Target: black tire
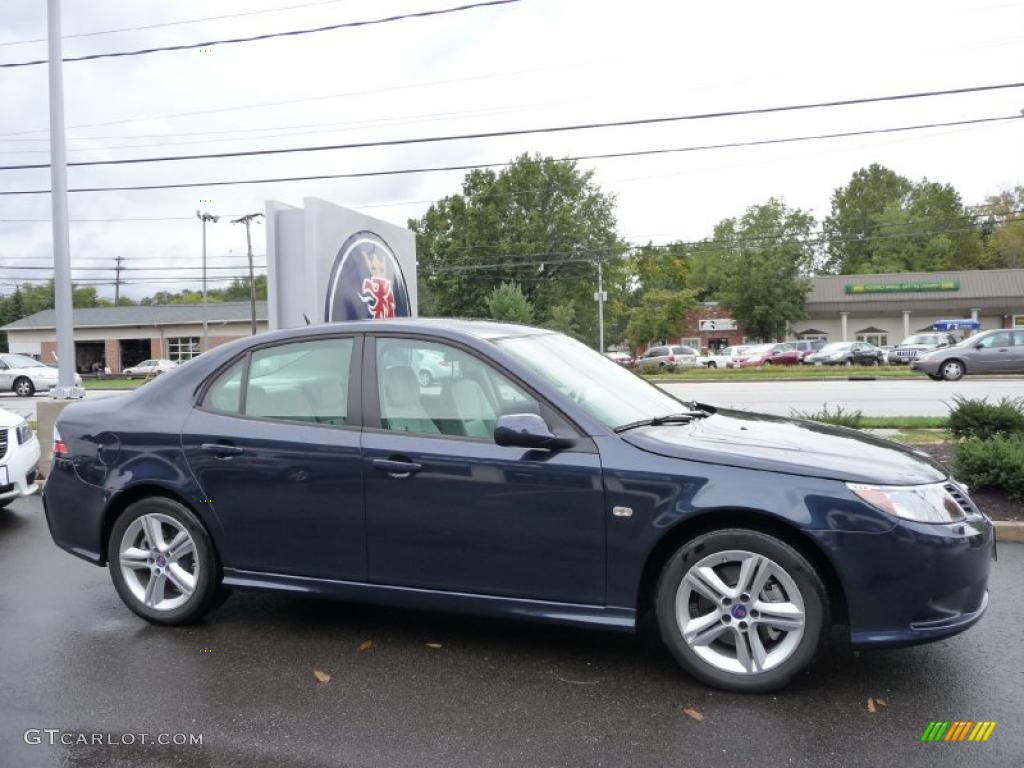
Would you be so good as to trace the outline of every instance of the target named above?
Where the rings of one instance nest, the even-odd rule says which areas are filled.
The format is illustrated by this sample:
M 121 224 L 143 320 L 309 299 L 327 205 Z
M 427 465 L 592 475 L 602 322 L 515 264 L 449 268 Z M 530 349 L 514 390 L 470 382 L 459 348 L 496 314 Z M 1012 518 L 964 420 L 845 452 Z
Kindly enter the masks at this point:
M 707 363 L 707 367 L 712 369 L 716 369 L 718 364 L 714 361 L 710 361 Z
M 959 360 L 955 358 L 944 360 L 940 367 L 940 374 L 943 379 L 947 381 L 957 381 L 963 378 L 966 373 L 966 366 Z
M 848 367 L 853 365 L 854 364 L 852 358 L 846 358 L 848 359 L 844 360 L 843 365 L 848 366 Z
M 927 375 L 931 380 L 936 381 L 942 381 L 942 376 L 934 374 L 927 374 Z
M 9 498 L 7 499 L 0 500 L 0 510 L 5 508 L 14 501 L 14 498 Z
M 811 564 L 795 549 L 776 537 L 750 529 L 724 529 L 702 535 L 684 544 L 665 564 L 656 587 L 655 611 L 662 640 L 683 669 L 705 684 L 728 691 L 755 693 L 767 692 L 784 687 L 792 677 L 808 668 L 825 639 L 830 626 L 828 597 L 822 580 Z M 781 567 L 795 583 L 804 604 L 804 627 L 799 642 L 786 659 L 770 670 L 746 674 L 734 673 L 717 668 L 697 655 L 684 639 L 676 617 L 676 595 L 682 581 L 692 566 L 710 555 L 728 550 L 743 550 L 768 558 Z
M 128 608 L 143 619 L 158 625 L 181 625 L 194 622 L 224 601 L 228 593 L 221 585 L 221 568 L 216 552 L 202 523 L 188 508 L 176 501 L 163 497 L 148 497 L 132 503 L 119 516 L 112 527 L 107 544 L 108 566 L 115 589 Z M 119 546 L 128 527 L 138 518 L 148 514 L 161 514 L 176 520 L 191 536 L 195 546 L 195 557 L 199 565 L 199 574 L 192 594 L 184 604 L 171 610 L 159 610 L 145 605 L 132 592 L 126 581 L 119 564 Z
M 12 390 L 20 397 L 30 397 L 34 395 L 36 391 L 34 384 L 28 377 L 22 376 L 14 380 Z

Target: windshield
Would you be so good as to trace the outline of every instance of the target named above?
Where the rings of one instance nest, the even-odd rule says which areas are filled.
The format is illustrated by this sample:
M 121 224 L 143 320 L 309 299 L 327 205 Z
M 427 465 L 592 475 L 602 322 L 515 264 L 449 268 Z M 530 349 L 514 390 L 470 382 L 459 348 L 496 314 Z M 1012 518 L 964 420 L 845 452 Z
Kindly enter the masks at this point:
M 25 368 L 48 367 L 44 364 L 28 356 L 15 355 L 5 356 L 2 360 L 11 368 Z
M 935 345 L 939 343 L 939 337 L 935 335 L 923 334 L 909 337 L 902 342 L 901 341 L 901 346 L 910 345 Z
M 819 350 L 820 353 L 826 353 L 843 351 L 847 350 L 851 347 L 851 343 L 835 342 L 826 345 Z
M 581 343 L 563 335 L 551 333 L 512 337 L 497 340 L 495 344 L 568 396 L 584 410 L 610 428 L 614 428 L 653 417 L 666 416 L 683 410 L 681 402 Z

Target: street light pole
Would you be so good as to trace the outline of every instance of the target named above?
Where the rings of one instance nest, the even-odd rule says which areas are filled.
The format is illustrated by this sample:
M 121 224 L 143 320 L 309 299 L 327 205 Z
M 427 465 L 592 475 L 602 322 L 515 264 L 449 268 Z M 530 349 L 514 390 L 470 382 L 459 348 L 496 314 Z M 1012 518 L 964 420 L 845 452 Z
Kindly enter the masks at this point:
M 241 223 L 245 225 L 247 242 L 248 265 L 249 269 L 251 319 L 251 334 L 256 336 L 257 330 L 256 303 L 256 291 L 254 279 L 254 274 L 253 255 L 251 241 L 250 225 L 253 220 L 264 215 L 261 213 L 252 213 L 240 217 L 231 223 Z
M 62 66 L 61 12 L 60 0 L 47 0 L 50 149 L 51 194 L 54 267 L 54 296 L 58 373 L 58 387 L 55 396 L 64 399 L 81 395 L 75 392 L 75 361 L 72 291 L 69 244 L 65 129 Z
M 604 305 L 607 295 L 603 287 L 603 261 L 597 261 L 598 279 L 598 289 L 594 296 L 598 304 L 599 336 L 599 351 L 604 354 Z
M 208 327 L 207 298 L 207 251 L 206 228 L 207 222 L 217 222 L 220 218 L 207 212 L 201 212 L 197 210 L 196 214 L 202 223 L 202 335 L 201 352 L 205 352 L 209 350 Z

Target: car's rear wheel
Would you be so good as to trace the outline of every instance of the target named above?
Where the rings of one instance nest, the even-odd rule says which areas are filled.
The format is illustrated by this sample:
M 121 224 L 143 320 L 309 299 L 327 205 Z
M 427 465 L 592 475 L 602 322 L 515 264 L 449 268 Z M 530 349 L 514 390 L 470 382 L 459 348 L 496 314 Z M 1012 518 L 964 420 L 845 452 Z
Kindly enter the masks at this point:
M 13 385 L 13 389 L 17 396 L 22 397 L 29 397 L 35 394 L 35 387 L 33 383 L 29 378 L 23 376 L 16 379 Z
M 658 583 L 655 604 L 660 633 L 669 650 L 684 669 L 704 683 L 727 690 L 743 692 L 764 692 L 784 687 L 791 677 L 810 665 L 828 628 L 828 603 L 823 582 L 811 564 L 798 551 L 776 537 L 748 529 L 728 529 L 703 535 L 685 544 L 667 561 Z
M 940 371 L 942 378 L 948 381 L 956 381 L 962 378 L 965 373 L 965 369 L 962 363 L 958 360 L 946 360 L 942 365 Z
M 716 369 L 718 364 L 714 361 L 710 361 L 706 364 L 708 368 Z
M 115 589 L 128 607 L 140 617 L 157 624 L 185 624 L 196 620 L 223 600 L 225 595 L 220 584 L 220 566 L 213 546 L 202 524 L 188 508 L 173 500 L 162 497 L 150 497 L 129 505 L 114 523 L 108 541 L 108 563 Z

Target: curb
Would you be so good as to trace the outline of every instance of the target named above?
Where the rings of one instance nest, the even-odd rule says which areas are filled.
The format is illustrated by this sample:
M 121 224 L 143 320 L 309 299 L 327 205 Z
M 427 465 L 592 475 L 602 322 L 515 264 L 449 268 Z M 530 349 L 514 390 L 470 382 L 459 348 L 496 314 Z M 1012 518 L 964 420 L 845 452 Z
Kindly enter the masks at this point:
M 1024 543 L 1024 522 L 1016 522 L 992 520 L 996 532 L 997 542 L 1002 543 L 1008 542 L 1019 543 Z

